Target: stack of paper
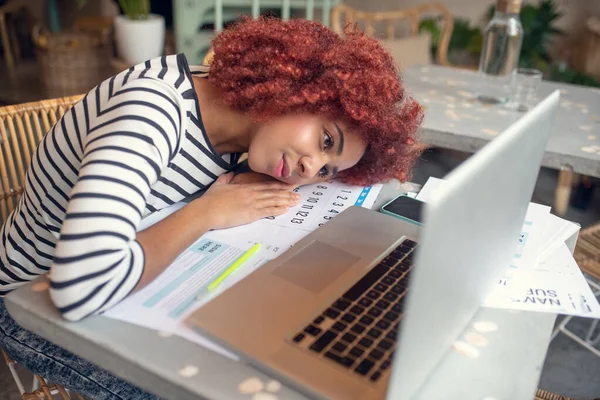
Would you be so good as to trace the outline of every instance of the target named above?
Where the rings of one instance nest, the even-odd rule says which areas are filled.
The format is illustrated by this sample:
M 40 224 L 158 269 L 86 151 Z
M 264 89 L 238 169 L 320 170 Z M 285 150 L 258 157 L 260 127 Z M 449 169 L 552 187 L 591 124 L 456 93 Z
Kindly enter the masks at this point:
M 551 208 L 530 202 L 522 230 L 517 240 L 515 256 L 501 278 L 497 287 L 482 304 L 489 307 L 536 311 L 596 318 L 600 318 L 600 306 L 566 244 L 569 239 L 578 232 L 579 226 L 549 213 Z M 436 190 L 446 182 L 436 178 L 429 178 L 416 199 L 426 202 L 435 196 Z

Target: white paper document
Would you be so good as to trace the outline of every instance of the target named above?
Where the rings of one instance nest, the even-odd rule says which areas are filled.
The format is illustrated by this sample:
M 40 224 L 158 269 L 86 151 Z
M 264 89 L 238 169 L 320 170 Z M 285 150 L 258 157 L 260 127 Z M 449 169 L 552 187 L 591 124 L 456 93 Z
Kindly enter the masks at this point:
M 424 202 L 428 202 L 436 196 L 436 192 L 440 187 L 444 185 L 446 181 L 442 179 L 437 178 L 433 177 L 430 177 L 425 184 L 421 189 L 417 195 L 416 199 Z
M 579 225 L 563 219 L 552 214 L 549 214 L 547 218 L 544 231 L 542 235 L 541 242 L 544 244 L 538 259 L 542 260 L 547 259 L 551 252 L 553 252 L 556 248 L 560 247 L 580 229 Z
M 201 237 L 152 282 L 140 291 L 130 296 L 116 306 L 104 313 L 105 316 L 178 335 L 229 357 L 236 358 L 233 354 L 191 330 L 183 321 L 196 309 L 271 259 L 284 252 L 309 233 L 351 206 L 372 207 L 383 185 L 365 186 L 352 186 L 333 181 L 302 187 L 296 189 L 302 200 L 286 214 L 273 218 L 268 218 L 246 225 L 228 229 L 209 232 Z M 257 242 L 261 244 L 260 250 L 247 262 L 224 281 L 218 289 L 209 294 L 206 287 L 242 254 Z M 185 205 L 177 204 L 145 218 L 140 229 L 150 226 Z
M 565 243 L 554 248 L 545 259 L 541 259 L 533 269 L 517 272 L 513 278 L 508 278 L 506 283 L 500 285 L 493 291 L 483 305 L 496 308 L 505 308 L 573 315 L 595 318 L 600 318 L 600 306 Z
M 517 241 L 515 255 L 496 288 L 481 305 L 488 307 L 548 312 L 595 318 L 600 318 L 600 306 L 565 243 L 570 238 L 579 230 L 578 225 L 550 214 L 550 207 L 530 203 L 521 232 Z M 430 200 L 445 181 L 437 178 L 430 178 L 416 198 L 425 202 Z

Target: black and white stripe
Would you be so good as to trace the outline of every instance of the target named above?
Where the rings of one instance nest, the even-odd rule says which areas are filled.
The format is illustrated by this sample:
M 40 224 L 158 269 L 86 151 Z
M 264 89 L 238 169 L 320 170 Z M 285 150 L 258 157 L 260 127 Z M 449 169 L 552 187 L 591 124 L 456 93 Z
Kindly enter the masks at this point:
M 141 220 L 149 214 L 193 195 L 203 189 L 236 163 L 239 155 L 218 155 L 210 143 L 203 126 L 191 74 L 206 74 L 206 67 L 190 67 L 182 54 L 175 56 L 160 57 L 135 66 L 107 80 L 91 91 L 62 118 L 44 137 L 33 156 L 27 175 L 25 191 L 18 205 L 0 230 L 0 297 L 41 274 L 49 272 L 51 297 L 65 318 L 74 321 L 110 308 L 130 293 L 137 283 L 144 269 L 144 253 L 135 236 Z

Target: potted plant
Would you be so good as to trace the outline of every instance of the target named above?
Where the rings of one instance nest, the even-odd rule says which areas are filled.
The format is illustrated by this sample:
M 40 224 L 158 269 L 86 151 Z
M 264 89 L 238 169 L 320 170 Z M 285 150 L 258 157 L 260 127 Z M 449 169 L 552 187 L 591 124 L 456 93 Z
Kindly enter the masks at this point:
M 134 65 L 163 54 L 165 38 L 165 22 L 162 16 L 150 13 L 150 0 L 117 0 L 124 14 L 115 17 L 114 26 L 116 46 L 118 55 L 121 60 L 130 65 Z

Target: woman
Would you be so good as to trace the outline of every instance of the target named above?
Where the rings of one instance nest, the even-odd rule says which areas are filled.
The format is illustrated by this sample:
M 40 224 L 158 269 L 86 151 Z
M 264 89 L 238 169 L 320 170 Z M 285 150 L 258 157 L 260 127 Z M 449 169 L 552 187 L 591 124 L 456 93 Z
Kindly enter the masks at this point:
M 267 216 L 283 214 L 299 200 L 291 188 L 336 177 L 350 183 L 368 184 L 395 178 L 405 180 L 420 150 L 414 136 L 423 116 L 420 106 L 404 92 L 391 56 L 375 41 L 354 30 L 342 38 L 323 26 L 306 20 L 246 19 L 218 35 L 213 43 L 214 59 L 210 67 L 190 67 L 183 55 L 155 58 L 104 81 L 68 112 L 44 138 L 32 158 L 23 197 L 0 231 L 0 296 L 41 274 L 49 273 L 51 299 L 66 320 L 76 321 L 108 309 L 155 278 L 186 248 L 205 232 L 245 224 Z M 0 344 L 14 359 L 34 371 L 91 398 L 140 398 L 147 394 L 21 328 L 9 317 L 0 299 Z M 195 197 L 189 204 L 150 228 L 136 232 L 142 218 L 171 204 Z M 230 172 L 246 151 L 251 174 L 234 176 Z M 93 371 L 87 378 L 81 371 Z

